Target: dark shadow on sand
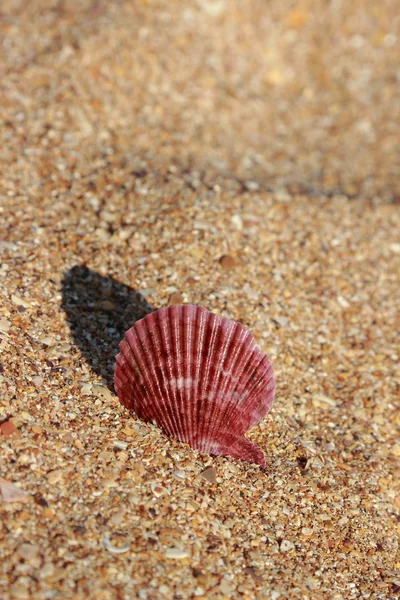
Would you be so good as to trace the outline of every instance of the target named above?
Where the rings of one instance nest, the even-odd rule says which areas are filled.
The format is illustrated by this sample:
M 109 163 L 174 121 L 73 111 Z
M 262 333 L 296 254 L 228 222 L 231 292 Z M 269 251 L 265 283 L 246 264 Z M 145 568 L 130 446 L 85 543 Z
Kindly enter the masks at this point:
M 139 292 L 111 277 L 106 277 L 84 266 L 75 266 L 64 274 L 62 285 L 62 307 L 65 311 L 70 326 L 72 338 L 95 373 L 103 377 L 110 388 L 112 386 L 115 357 L 119 350 L 119 343 L 128 329 L 133 326 L 135 322 L 154 310 Z

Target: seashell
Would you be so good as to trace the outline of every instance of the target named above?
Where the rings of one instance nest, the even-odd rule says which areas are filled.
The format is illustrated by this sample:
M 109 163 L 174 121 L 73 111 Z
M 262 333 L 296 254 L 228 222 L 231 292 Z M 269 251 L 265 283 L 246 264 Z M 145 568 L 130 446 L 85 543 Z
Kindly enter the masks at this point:
M 114 384 L 121 403 L 145 421 L 153 421 L 171 437 L 187 443 L 193 448 L 211 454 L 228 456 L 265 466 L 265 458 L 261 450 L 244 436 L 245 432 L 259 422 L 269 411 L 274 400 L 275 386 L 271 361 L 258 347 L 252 334 L 239 323 L 216 315 L 201 307 L 190 305 L 176 305 L 157 310 L 138 321 L 126 333 L 116 360 Z

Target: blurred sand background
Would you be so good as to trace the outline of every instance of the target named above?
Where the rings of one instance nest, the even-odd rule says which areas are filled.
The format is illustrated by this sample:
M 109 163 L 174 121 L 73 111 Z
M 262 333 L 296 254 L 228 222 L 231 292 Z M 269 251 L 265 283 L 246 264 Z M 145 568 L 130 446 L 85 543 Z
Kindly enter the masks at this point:
M 400 161 L 400 15 L 397 1 L 205 0 L 182 2 L 79 0 L 2 0 L 0 7 L 0 585 L 0 599 L 184 600 L 188 598 L 298 600 L 393 599 L 400 593 L 399 383 Z M 180 302 L 197 304 L 246 324 L 273 362 L 278 384 L 276 403 L 267 418 L 249 434 L 268 456 L 267 469 L 195 453 L 122 409 L 112 391 L 112 371 L 119 340 L 125 329 L 151 309 Z M 215 480 L 201 476 L 206 467 L 215 468 Z

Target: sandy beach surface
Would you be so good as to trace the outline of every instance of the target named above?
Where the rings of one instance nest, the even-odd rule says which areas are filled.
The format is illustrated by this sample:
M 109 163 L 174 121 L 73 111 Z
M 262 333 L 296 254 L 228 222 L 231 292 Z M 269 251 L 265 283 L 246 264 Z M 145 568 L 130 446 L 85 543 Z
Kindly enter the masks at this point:
M 400 400 L 399 396 L 400 214 L 400 17 L 397 1 L 192 0 L 188 2 L 79 0 L 1 0 L 0 15 L 0 600 L 187 600 L 301 600 L 394 599 L 400 596 Z M 203 455 L 144 423 L 120 405 L 111 385 L 115 358 L 124 331 L 153 309 L 180 303 L 195 304 L 244 323 L 273 362 L 277 385 L 276 400 L 269 415 L 247 434 L 266 454 L 266 469 L 230 459 Z

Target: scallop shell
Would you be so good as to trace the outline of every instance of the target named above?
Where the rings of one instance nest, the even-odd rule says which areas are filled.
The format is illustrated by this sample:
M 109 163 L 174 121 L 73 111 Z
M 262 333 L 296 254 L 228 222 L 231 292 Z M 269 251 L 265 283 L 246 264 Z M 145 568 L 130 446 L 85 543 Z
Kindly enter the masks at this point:
M 275 387 L 271 362 L 256 345 L 253 335 L 239 323 L 216 315 L 201 307 L 189 305 L 176 305 L 157 310 L 135 323 L 122 340 L 116 362 L 114 384 L 121 403 L 145 421 L 153 421 L 169 435 L 205 453 L 228 456 L 265 466 L 265 458 L 261 450 L 244 436 L 245 432 L 259 422 L 268 412 L 273 402 Z

